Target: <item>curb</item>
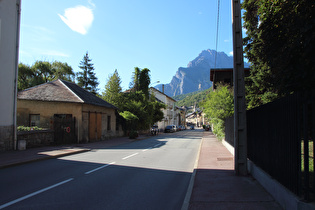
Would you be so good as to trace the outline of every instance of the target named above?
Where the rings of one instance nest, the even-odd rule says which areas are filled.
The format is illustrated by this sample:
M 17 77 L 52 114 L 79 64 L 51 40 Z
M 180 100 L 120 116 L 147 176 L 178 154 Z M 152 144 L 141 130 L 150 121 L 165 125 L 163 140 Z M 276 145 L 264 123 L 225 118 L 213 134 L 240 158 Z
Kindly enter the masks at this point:
M 6 165 L 0 166 L 0 169 L 7 168 L 20 165 L 28 163 L 36 162 L 38 161 L 52 159 L 66 156 L 70 155 L 77 154 L 85 152 L 91 151 L 91 149 L 80 149 L 82 150 L 70 152 L 61 154 L 41 157 L 35 158 L 36 159 L 27 160 L 19 162 L 13 163 Z
M 76 151 L 66 152 L 61 154 L 44 156 L 42 157 L 37 157 L 33 159 L 27 160 L 23 160 L 19 162 L 11 163 L 10 163 L 6 165 L 0 165 L 0 169 L 7 168 L 24 164 L 33 162 L 37 162 L 38 161 L 50 159 L 62 157 L 75 154 L 86 152 L 93 150 L 94 149 L 88 148 L 83 148 L 79 146 L 75 146 L 78 147 L 80 147 L 80 150 Z M 125 142 L 121 144 L 114 145 L 108 146 L 111 147 L 126 144 L 130 143 L 131 142 L 139 141 L 147 139 L 153 136 L 143 136 L 143 137 L 139 139 L 135 139 L 129 142 Z
M 190 180 L 186 195 L 182 206 L 181 210 L 188 210 L 190 202 L 190 199 L 192 194 L 195 178 L 195 176 L 197 171 L 198 165 L 200 154 L 201 149 L 203 142 L 203 135 L 202 138 L 197 155 L 197 157 L 194 166 L 194 170 Z

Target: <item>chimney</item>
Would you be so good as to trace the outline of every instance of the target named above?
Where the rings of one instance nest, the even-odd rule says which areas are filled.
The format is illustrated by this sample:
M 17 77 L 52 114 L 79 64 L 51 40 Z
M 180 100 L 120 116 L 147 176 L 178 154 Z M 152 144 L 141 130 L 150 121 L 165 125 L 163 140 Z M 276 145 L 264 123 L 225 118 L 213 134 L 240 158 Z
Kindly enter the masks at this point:
M 162 84 L 162 92 L 164 95 L 164 84 Z

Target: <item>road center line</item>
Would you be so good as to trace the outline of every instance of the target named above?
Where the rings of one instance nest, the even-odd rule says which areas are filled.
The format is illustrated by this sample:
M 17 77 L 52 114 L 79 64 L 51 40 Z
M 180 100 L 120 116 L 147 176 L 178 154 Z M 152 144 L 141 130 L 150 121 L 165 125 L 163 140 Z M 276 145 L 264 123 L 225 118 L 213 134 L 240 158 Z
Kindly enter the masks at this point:
M 104 165 L 100 167 L 94 169 L 87 172 L 85 172 L 85 174 L 89 174 L 96 171 L 109 166 L 113 164 L 115 164 L 115 162 L 112 162 L 106 165 Z
M 149 147 L 149 148 L 142 150 L 144 152 L 148 150 L 152 149 L 152 147 Z
M 48 187 L 32 193 L 17 199 L 7 203 L 0 206 L 0 209 L 2 209 L 19 202 L 23 200 L 27 199 L 31 197 L 46 191 L 61 185 L 71 181 L 73 180 L 73 178 L 69 178 L 71 179 L 68 179 L 64 181 L 58 183 Z
M 163 144 L 161 143 L 154 145 L 154 147 L 157 147 Z
M 134 154 L 127 156 L 121 159 L 123 159 L 124 160 L 131 157 L 139 154 L 140 153 L 134 153 Z

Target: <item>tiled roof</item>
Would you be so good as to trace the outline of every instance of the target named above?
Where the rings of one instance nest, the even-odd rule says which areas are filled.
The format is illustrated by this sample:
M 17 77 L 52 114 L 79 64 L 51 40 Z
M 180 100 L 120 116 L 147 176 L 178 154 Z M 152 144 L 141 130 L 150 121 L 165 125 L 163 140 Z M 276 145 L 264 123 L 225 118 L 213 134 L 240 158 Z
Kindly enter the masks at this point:
M 176 100 L 162 92 L 155 88 L 154 87 L 150 87 L 150 89 L 163 95 L 164 95 L 171 100 L 175 102 L 176 102 Z
M 116 107 L 100 98 L 84 89 L 73 83 L 59 79 L 54 81 L 42 84 L 22 91 L 18 92 L 18 99 L 25 100 L 51 101 L 58 102 L 83 103 L 111 108 L 117 109 Z

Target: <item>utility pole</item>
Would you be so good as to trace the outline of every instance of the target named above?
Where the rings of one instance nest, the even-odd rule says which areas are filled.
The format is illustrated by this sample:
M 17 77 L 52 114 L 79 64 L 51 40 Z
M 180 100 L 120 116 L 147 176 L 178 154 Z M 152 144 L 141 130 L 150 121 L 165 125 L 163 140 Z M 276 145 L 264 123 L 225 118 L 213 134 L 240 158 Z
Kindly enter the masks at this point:
M 240 0 L 232 0 L 232 13 L 233 21 L 232 19 L 233 35 L 233 61 L 234 65 L 233 70 L 234 96 L 234 131 L 235 167 L 235 171 L 236 175 L 247 175 L 247 133 L 246 116 L 245 93 L 244 69 L 243 50 L 242 32 L 241 11 Z

